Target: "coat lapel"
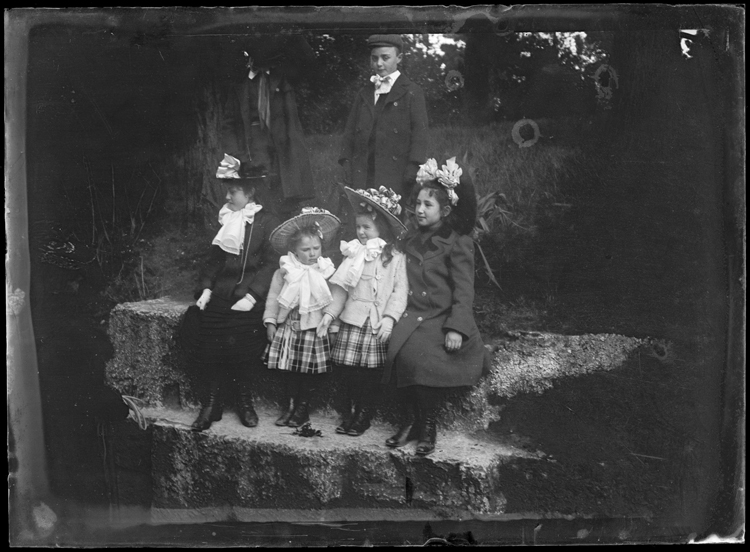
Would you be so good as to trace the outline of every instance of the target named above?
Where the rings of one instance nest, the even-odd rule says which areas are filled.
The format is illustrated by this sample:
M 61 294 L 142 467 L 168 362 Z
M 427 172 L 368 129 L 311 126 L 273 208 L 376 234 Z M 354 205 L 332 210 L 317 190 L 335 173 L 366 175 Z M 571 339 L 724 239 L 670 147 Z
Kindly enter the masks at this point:
M 370 83 L 362 88 L 360 91 L 360 95 L 364 104 L 367 105 L 370 110 L 371 116 L 374 112 L 374 85 Z
M 424 255 L 424 260 L 443 254 L 450 248 L 455 240 L 455 235 L 451 228 L 447 225 L 444 225 L 430 238 L 437 248 L 428 250 Z
M 386 100 L 386 104 L 391 103 L 397 100 L 405 94 L 408 90 L 408 86 L 410 82 L 406 76 L 402 74 L 396 81 L 388 94 Z

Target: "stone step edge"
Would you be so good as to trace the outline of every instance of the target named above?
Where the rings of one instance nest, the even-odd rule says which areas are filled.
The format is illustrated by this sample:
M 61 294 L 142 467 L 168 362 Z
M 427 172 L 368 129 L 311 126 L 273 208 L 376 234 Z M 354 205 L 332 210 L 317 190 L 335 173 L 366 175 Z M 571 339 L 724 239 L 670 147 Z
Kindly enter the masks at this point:
M 292 435 L 296 428 L 274 426 L 274 421 L 279 413 L 259 405 L 255 408 L 261 420 L 257 428 L 247 428 L 242 425 L 234 412 L 225 410 L 221 421 L 213 423 L 209 430 L 194 435 L 209 438 L 228 438 L 246 442 L 296 448 L 301 451 L 321 450 L 354 451 L 359 448 L 366 448 L 372 452 L 380 450 L 383 454 L 395 454 L 413 456 L 419 461 L 457 463 L 467 465 L 486 465 L 501 456 L 504 462 L 514 459 L 526 459 L 541 460 L 549 457 L 543 452 L 536 450 L 530 451 L 481 433 L 469 433 L 439 428 L 435 453 L 425 457 L 414 456 L 415 442 L 398 449 L 388 448 L 383 441 L 395 431 L 390 424 L 373 421 L 371 428 L 360 437 L 354 437 L 334 433 L 339 420 L 323 413 L 310 414 L 312 428 L 322 430 L 323 437 L 300 437 Z M 140 409 L 147 422 L 158 427 L 180 431 L 192 432 L 190 425 L 198 414 L 198 410 L 148 407 Z
M 77 516 L 84 519 L 89 530 L 101 530 L 124 529 L 145 525 L 180 525 L 224 522 L 239 523 L 260 523 L 327 524 L 363 522 L 414 522 L 447 521 L 467 522 L 471 521 L 492 522 L 534 521 L 556 520 L 565 521 L 588 520 L 630 520 L 634 522 L 655 522 L 650 516 L 609 517 L 598 514 L 565 514 L 557 512 L 531 512 L 499 514 L 484 514 L 467 511 L 452 511 L 451 515 L 431 509 L 418 508 L 408 509 L 382 508 L 334 508 L 314 510 L 308 509 L 279 509 L 235 507 L 231 506 L 206 508 L 184 509 L 120 505 L 105 509 L 93 509 L 89 506 L 77 506 L 85 515 Z
M 564 514 L 555 512 L 539 513 L 484 514 L 463 510 L 440 511 L 436 509 L 342 508 L 318 509 L 277 509 L 224 506 L 218 507 L 187 509 L 162 508 L 152 507 L 150 511 L 149 522 L 155 524 L 182 524 L 209 523 L 227 521 L 249 523 L 287 523 L 304 524 L 362 522 L 383 522 L 476 521 L 491 522 L 495 521 L 550 520 L 560 520 L 573 521 L 578 520 L 613 519 L 599 514 Z M 632 516 L 620 519 L 651 521 L 650 516 Z

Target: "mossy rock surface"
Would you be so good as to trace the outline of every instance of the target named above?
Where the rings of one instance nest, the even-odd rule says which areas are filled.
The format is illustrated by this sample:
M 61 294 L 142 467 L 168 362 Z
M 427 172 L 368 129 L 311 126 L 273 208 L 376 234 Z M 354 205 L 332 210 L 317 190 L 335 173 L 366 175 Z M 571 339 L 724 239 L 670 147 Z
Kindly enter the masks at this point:
M 448 428 L 472 431 L 487 429 L 492 422 L 499 420 L 504 402 L 521 393 L 540 393 L 554 386 L 561 378 L 581 376 L 596 371 L 616 369 L 642 347 L 649 344 L 648 339 L 609 334 L 593 334 L 570 336 L 537 332 L 506 332 L 504 336 L 488 344 L 487 372 L 478 385 L 452 393 L 440 416 L 442 425 Z M 164 298 L 155 300 L 120 304 L 113 309 L 110 318 L 109 334 L 116 353 L 106 367 L 107 382 L 123 394 L 134 396 L 154 407 L 192 408 L 198 406 L 196 372 L 186 355 L 178 345 L 175 336 L 190 302 Z M 260 360 L 249 364 L 247 369 L 253 371 L 256 398 L 275 405 L 283 399 L 283 375 L 266 369 Z M 320 388 L 312 407 L 335 416 L 346 408 L 343 402 L 344 379 L 339 371 L 334 371 Z M 398 421 L 398 410 L 393 391 L 384 387 L 379 394 L 376 418 L 392 424 Z

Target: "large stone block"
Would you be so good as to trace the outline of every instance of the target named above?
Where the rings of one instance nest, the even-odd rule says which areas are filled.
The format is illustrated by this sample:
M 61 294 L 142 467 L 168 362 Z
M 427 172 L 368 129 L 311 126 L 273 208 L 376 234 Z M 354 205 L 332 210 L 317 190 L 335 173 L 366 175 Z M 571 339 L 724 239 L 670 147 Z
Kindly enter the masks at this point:
M 260 426 L 251 429 L 243 427 L 233 413 L 227 413 L 205 433 L 195 433 L 188 429 L 197 411 L 148 408 L 143 411 L 150 423 L 153 491 L 152 507 L 161 510 L 236 508 L 263 509 L 328 509 L 345 508 L 386 509 L 424 509 L 439 512 L 441 516 L 454 517 L 461 512 L 480 514 L 502 514 L 506 503 L 499 474 L 501 465 L 523 458 L 530 461 L 543 458 L 543 453 L 524 450 L 485 434 L 470 435 L 440 428 L 436 451 L 428 457 L 415 457 L 413 443 L 401 449 L 390 449 L 383 444 L 393 430 L 389 425 L 377 423 L 361 437 L 356 438 L 335 434 L 335 420 L 318 414 L 312 416 L 312 426 L 322 431 L 322 436 L 305 438 L 293 434 L 292 428 L 274 426 L 275 412 L 259 408 Z
M 568 336 L 536 332 L 519 332 L 496 341 L 489 346 L 493 349 L 491 367 L 477 386 L 454 393 L 441 414 L 441 423 L 446 427 L 471 431 L 488 428 L 490 423 L 499 419 L 503 401 L 519 393 L 539 393 L 551 387 L 559 378 L 583 375 L 594 371 L 615 369 L 640 347 L 647 344 L 650 340 L 609 334 Z M 190 364 L 177 346 L 174 335 L 190 302 L 163 299 L 120 304 L 111 312 L 109 330 L 115 351 L 114 358 L 108 363 L 106 372 L 108 383 L 122 393 L 142 398 L 149 406 L 162 407 L 189 408 L 197 406 L 195 391 L 196 378 Z M 259 398 L 273 404 L 283 396 L 279 374 L 268 370 L 258 361 L 253 365 L 248 362 L 248 369 L 254 371 L 255 391 Z M 335 416 L 336 411 L 342 411 L 342 381 L 339 373 L 334 371 L 312 405 L 317 409 Z M 392 392 L 381 393 L 377 417 L 382 421 L 393 422 L 397 411 Z

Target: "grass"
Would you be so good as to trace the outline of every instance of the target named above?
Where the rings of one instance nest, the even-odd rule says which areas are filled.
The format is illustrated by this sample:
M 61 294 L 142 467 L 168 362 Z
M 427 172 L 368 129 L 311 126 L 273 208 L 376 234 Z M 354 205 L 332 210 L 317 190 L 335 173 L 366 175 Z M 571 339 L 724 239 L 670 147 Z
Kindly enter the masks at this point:
M 565 201 L 558 189 L 560 181 L 569 176 L 571 161 L 577 154 L 577 147 L 568 141 L 545 138 L 545 121 L 540 121 L 543 138 L 532 148 L 519 148 L 511 138 L 512 122 L 473 128 L 454 126 L 434 127 L 429 132 L 428 156 L 436 158 L 441 164 L 448 158 L 456 155 L 466 174 L 471 174 L 483 209 L 481 213 L 485 227 L 476 235 L 496 276 L 502 273 L 501 263 L 513 258 L 535 234 L 538 220 L 545 206 Z M 196 221 L 186 221 L 183 202 L 184 190 L 176 190 L 167 201 L 166 214 L 159 225 L 144 230 L 132 260 L 109 285 L 106 295 L 116 301 L 128 301 L 187 294 L 193 290 L 201 257 L 206 253 L 215 229 L 209 228 L 206 217 L 198 217 L 199 211 L 213 211 L 215 207 L 203 199 L 205 209 L 194 210 Z M 337 212 L 339 199 L 337 182 L 341 182 L 343 175 L 337 161 L 342 139 L 340 134 L 308 135 L 307 140 L 314 182 L 317 190 L 316 205 Z M 195 161 L 208 162 L 206 152 L 212 144 L 211 133 L 207 133 L 199 141 L 205 147 L 191 149 L 191 154 L 180 157 L 178 170 L 201 174 L 204 179 L 213 176 L 199 169 Z M 480 281 L 488 281 L 487 270 L 479 263 Z

